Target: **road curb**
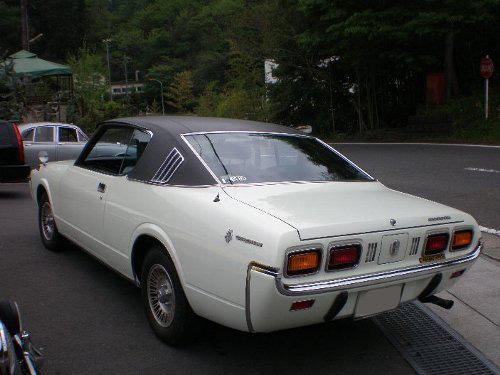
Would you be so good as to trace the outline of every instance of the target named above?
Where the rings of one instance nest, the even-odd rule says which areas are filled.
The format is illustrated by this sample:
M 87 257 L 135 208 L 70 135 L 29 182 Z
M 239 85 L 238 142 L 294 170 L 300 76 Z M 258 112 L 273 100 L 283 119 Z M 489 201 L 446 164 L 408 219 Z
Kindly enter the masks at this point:
M 483 256 L 484 255 L 491 259 L 496 261 L 500 261 L 500 236 L 486 232 L 482 232 L 482 237 L 485 244 L 483 252 Z

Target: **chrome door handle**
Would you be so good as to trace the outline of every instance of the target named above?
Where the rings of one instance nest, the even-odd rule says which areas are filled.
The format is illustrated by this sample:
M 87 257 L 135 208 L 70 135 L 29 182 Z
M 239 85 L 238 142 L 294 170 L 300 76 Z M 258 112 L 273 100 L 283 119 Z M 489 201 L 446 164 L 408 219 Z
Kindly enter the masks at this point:
M 106 189 L 106 185 L 103 183 L 99 183 L 97 189 L 98 192 L 101 193 L 105 193 Z

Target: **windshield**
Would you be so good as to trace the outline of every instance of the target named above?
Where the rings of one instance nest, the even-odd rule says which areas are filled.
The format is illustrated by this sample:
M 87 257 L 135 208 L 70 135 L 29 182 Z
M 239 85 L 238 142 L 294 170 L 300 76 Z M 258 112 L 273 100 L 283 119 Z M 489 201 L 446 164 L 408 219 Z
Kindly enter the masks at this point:
M 316 139 L 311 137 L 278 134 L 256 133 L 206 133 L 204 134 L 189 135 L 185 137 L 195 150 L 221 182 L 225 184 L 301 181 L 373 181 L 370 177 Z

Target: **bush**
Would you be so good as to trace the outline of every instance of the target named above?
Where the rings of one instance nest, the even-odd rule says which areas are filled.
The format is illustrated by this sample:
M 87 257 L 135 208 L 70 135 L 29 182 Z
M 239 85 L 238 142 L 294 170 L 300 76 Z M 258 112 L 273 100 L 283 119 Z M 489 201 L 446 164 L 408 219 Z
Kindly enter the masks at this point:
M 418 116 L 434 118 L 447 118 L 451 123 L 451 138 L 461 141 L 470 142 L 477 142 L 496 143 L 500 142 L 500 95 L 494 95 L 490 96 L 490 109 L 488 121 L 484 117 L 484 99 L 480 94 L 469 97 L 464 97 L 451 100 L 442 105 L 431 105 L 421 106 L 417 112 Z

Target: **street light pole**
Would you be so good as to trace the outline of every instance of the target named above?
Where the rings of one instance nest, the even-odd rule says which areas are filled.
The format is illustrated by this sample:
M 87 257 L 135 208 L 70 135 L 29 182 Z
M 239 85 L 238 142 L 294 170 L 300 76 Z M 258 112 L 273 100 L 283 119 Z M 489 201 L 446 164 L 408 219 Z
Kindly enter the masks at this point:
M 161 92 L 161 98 L 162 114 L 165 115 L 164 100 L 163 88 L 163 84 L 160 80 L 151 78 L 148 80 L 158 82 L 160 84 Z
M 126 94 L 128 103 L 130 100 L 130 91 L 128 81 L 128 65 L 127 65 L 130 60 L 128 56 L 124 54 L 123 58 L 124 70 L 125 78 Z
M 109 46 L 110 42 L 111 44 L 111 39 L 108 38 L 103 40 L 104 41 L 102 42 L 106 44 L 107 59 L 108 75 L 109 84 L 110 96 L 110 100 L 113 101 L 113 93 L 111 81 L 110 59 Z

